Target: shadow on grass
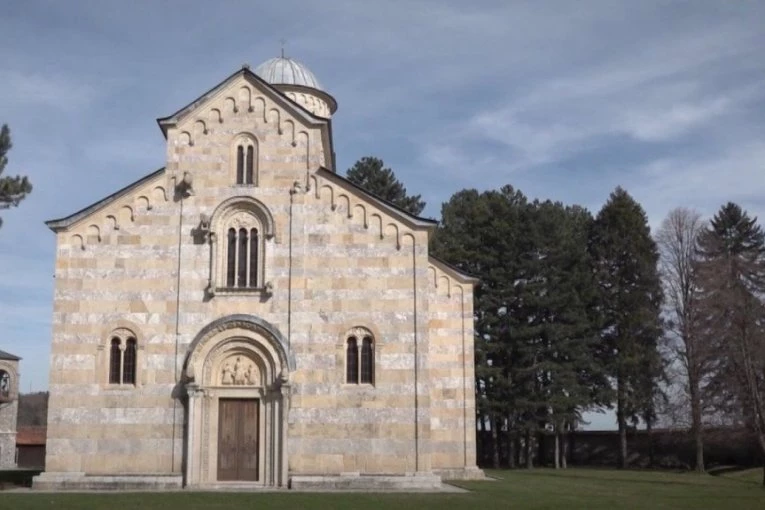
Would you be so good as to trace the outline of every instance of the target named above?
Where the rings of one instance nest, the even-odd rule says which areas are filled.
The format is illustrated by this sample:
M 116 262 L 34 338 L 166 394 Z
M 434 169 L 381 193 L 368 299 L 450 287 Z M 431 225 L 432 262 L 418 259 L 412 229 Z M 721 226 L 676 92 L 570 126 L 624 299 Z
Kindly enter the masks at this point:
M 531 470 L 510 470 L 506 472 L 524 476 L 542 476 L 566 479 L 584 479 L 599 482 L 607 482 L 611 481 L 650 485 L 657 485 L 698 486 L 704 484 L 704 478 L 708 479 L 708 475 L 689 472 L 650 471 L 642 470 L 609 470 L 595 469 L 589 470 L 592 474 L 587 474 L 588 469 L 563 470 L 533 469 Z M 688 476 L 687 480 L 660 479 L 659 475 Z M 643 479 L 629 476 L 630 473 L 637 474 L 653 474 L 657 476 Z M 608 477 L 602 477 L 603 472 L 609 473 Z M 610 476 L 612 474 L 617 476 Z

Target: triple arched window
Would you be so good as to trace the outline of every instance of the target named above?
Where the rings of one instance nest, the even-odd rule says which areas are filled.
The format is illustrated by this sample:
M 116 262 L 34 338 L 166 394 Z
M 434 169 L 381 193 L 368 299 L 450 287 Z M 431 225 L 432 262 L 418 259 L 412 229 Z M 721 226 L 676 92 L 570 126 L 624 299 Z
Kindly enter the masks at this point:
M 257 185 L 257 141 L 248 136 L 240 136 L 235 143 L 236 179 L 236 183 L 242 185 Z
M 265 271 L 268 241 L 274 237 L 273 218 L 264 205 L 252 197 L 241 196 L 229 199 L 223 202 L 213 214 L 210 223 L 210 244 L 211 248 L 210 275 L 207 291 L 211 296 L 217 295 L 270 294 L 271 287 L 267 280 Z
M 362 328 L 355 328 L 348 336 L 346 340 L 346 384 L 374 384 L 375 368 L 374 339 L 370 332 Z
M 134 335 L 127 330 L 118 330 L 113 333 L 110 338 L 109 349 L 109 376 L 108 380 L 109 384 L 130 385 L 136 385 L 137 359 L 137 341 Z
M 243 227 L 237 228 L 232 226 L 228 228 L 226 240 L 227 245 L 226 256 L 226 288 L 259 288 L 259 266 L 260 244 L 258 228 L 247 228 Z

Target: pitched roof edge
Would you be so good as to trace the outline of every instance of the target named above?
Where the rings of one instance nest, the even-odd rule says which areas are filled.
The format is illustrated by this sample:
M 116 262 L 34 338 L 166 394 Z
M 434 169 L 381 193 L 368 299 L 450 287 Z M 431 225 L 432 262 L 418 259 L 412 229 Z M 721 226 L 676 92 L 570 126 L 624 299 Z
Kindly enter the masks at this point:
M 208 99 L 228 84 L 233 79 L 238 76 L 245 76 L 254 78 L 256 81 L 262 84 L 271 92 L 280 97 L 290 105 L 309 119 L 315 122 L 319 123 L 328 121 L 328 119 L 317 116 L 296 102 L 291 99 L 273 85 L 269 83 L 256 74 L 247 67 L 243 67 L 233 73 L 189 103 L 172 114 L 164 117 L 157 118 L 156 120 L 165 137 L 167 136 L 167 131 L 166 127 L 172 123 L 174 119 L 178 119 Z M 323 91 L 322 92 L 334 101 L 334 97 Z
M 113 202 L 137 188 L 156 177 L 164 173 L 165 166 L 155 171 L 126 186 L 112 194 L 66 217 L 46 221 L 45 223 L 53 232 L 58 232 L 71 226 L 71 225 Z
M 464 283 L 468 283 L 474 286 L 480 283 L 480 279 L 468 274 L 456 267 L 429 253 L 429 261 L 447 273 Z
M 0 350 L 0 360 L 13 361 L 18 361 L 22 359 L 22 358 L 2 350 Z
M 372 202 L 379 206 L 386 211 L 413 227 L 432 229 L 437 226 L 438 222 L 432 219 L 419 217 L 412 214 L 398 206 L 368 191 L 344 177 L 335 172 L 324 167 L 320 167 L 316 172 L 328 179 L 333 180 L 337 183 L 360 193 Z

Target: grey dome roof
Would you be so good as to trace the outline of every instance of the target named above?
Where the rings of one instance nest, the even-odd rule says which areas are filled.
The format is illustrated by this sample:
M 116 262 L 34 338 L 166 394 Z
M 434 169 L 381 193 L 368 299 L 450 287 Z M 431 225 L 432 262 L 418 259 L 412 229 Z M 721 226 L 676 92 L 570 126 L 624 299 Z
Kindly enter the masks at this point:
M 303 86 L 324 91 L 316 77 L 305 65 L 293 59 L 286 57 L 277 57 L 268 60 L 258 66 L 253 72 L 270 84 L 282 84 Z

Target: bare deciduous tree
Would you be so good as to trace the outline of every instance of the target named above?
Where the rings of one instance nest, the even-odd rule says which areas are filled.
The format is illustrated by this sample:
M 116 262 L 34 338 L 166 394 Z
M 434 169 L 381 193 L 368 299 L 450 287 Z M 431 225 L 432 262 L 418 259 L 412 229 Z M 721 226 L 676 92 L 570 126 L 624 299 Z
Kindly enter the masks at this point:
M 685 389 L 690 406 L 690 422 L 696 450 L 696 471 L 704 472 L 702 413 L 703 415 L 702 389 L 703 381 L 708 370 L 709 351 L 705 345 L 705 336 L 699 332 L 697 264 L 698 255 L 696 249 L 697 238 L 705 227 L 700 213 L 683 207 L 672 210 L 664 220 L 656 236 L 656 240 L 660 254 L 659 262 L 665 294 L 666 312 L 668 316 L 667 328 L 670 338 L 670 352 L 674 362 L 679 363 L 686 380 Z

